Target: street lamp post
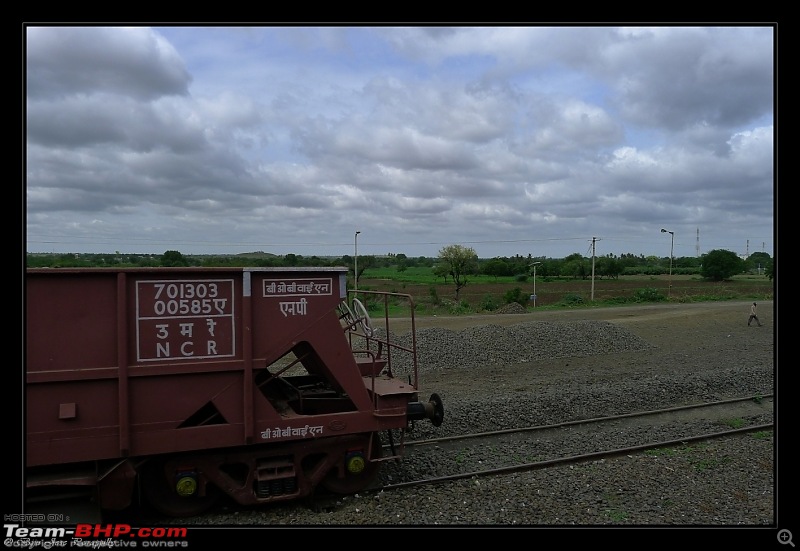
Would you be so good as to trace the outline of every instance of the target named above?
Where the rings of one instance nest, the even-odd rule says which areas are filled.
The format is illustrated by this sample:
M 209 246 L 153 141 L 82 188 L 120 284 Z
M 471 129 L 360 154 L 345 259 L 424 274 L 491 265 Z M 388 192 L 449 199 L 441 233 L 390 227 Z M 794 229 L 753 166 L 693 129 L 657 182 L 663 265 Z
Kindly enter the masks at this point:
M 530 265 L 533 267 L 533 306 L 535 309 L 536 305 L 537 296 L 536 293 L 536 267 L 542 263 L 540 262 L 535 262 Z
M 674 232 L 662 228 L 661 231 L 663 233 L 670 233 L 671 237 L 670 260 L 669 271 L 668 296 L 671 296 L 672 280 L 673 253 L 674 245 Z
M 354 288 L 356 292 L 358 289 L 358 247 L 357 249 L 358 236 L 361 232 L 356 230 L 354 237 L 354 250 L 355 254 L 354 261 Z

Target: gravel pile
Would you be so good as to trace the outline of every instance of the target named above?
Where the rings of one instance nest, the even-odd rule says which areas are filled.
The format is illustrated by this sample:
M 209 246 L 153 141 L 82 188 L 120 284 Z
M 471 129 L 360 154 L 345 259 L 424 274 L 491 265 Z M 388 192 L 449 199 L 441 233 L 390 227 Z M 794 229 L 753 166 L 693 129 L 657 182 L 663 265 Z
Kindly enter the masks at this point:
M 640 351 L 652 348 L 650 344 L 622 327 L 602 321 L 552 322 L 530 321 L 507 326 L 492 324 L 468 328 L 458 331 L 442 328 L 430 328 L 417 331 L 418 369 L 420 373 L 453 369 L 474 369 L 497 363 L 512 364 L 571 357 L 584 357 L 602 354 L 615 354 L 628 351 Z M 410 355 L 399 353 L 392 360 L 394 375 L 407 372 L 411 365 Z M 389 334 L 389 341 L 405 348 L 411 348 L 411 334 L 407 333 L 401 335 Z M 383 330 L 376 330 L 377 338 L 384 338 Z
M 620 325 L 596 321 L 528 322 L 503 327 L 491 324 L 457 331 L 439 328 L 417 330 L 422 392 L 438 392 L 445 403 L 445 421 L 438 429 L 426 421 L 417 422 L 407 441 L 516 427 L 549 424 L 752 395 L 773 393 L 772 335 L 766 331 L 745 333 L 733 344 L 730 327 L 713 327 L 713 336 L 697 335 L 651 344 Z M 643 453 L 511 475 L 454 481 L 443 486 L 411 488 L 343 497 L 334 505 L 321 510 L 305 502 L 206 515 L 197 519 L 181 519 L 181 524 L 268 525 L 546 525 L 550 526 L 597 525 L 765 526 L 774 522 L 773 433 L 767 431 L 677 448 L 674 453 L 654 454 Z M 395 482 L 425 474 L 442 474 L 446 469 L 445 455 L 413 453 L 398 464 L 389 464 L 380 472 L 383 482 Z M 584 451 L 592 433 L 577 431 L 554 442 L 534 442 L 543 454 L 549 446 L 568 454 L 570 447 Z M 638 427 L 636 437 L 650 442 L 667 437 L 656 424 Z M 630 431 L 620 431 L 618 437 L 605 436 L 598 450 L 629 445 Z M 508 453 L 487 446 L 474 460 L 489 465 Z M 772 421 L 771 413 L 744 421 L 759 424 Z M 742 352 L 760 349 L 757 355 Z

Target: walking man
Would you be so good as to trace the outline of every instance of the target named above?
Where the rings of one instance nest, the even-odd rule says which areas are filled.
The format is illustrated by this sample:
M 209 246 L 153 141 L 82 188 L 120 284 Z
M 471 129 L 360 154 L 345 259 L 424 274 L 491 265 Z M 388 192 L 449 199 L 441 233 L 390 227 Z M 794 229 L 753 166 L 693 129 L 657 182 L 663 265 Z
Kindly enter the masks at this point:
M 751 307 L 749 319 L 748 317 L 748 326 L 750 326 L 752 321 L 754 320 L 757 322 L 758 326 L 762 326 L 759 319 L 757 315 L 757 306 L 756 302 L 753 302 Z

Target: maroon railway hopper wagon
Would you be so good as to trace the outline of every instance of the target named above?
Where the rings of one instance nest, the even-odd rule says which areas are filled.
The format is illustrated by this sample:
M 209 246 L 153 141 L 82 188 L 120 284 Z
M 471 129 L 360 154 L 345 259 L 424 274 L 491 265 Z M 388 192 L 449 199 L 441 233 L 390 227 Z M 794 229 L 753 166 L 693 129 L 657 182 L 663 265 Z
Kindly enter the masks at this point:
M 26 273 L 26 503 L 85 495 L 102 510 L 125 510 L 143 496 L 160 512 L 175 516 L 200 514 L 224 494 L 243 506 L 291 500 L 310 495 L 319 486 L 338 493 L 356 493 L 374 482 L 382 462 L 403 457 L 403 437 L 419 419 L 441 425 L 444 413 L 441 398 L 433 393 L 427 401 L 419 401 L 412 298 L 408 295 L 346 290 L 347 267 L 325 268 L 209 268 L 29 269 Z M 411 305 L 411 344 L 392 343 L 387 306 L 400 299 Z M 374 326 L 366 305 L 384 307 L 383 323 Z

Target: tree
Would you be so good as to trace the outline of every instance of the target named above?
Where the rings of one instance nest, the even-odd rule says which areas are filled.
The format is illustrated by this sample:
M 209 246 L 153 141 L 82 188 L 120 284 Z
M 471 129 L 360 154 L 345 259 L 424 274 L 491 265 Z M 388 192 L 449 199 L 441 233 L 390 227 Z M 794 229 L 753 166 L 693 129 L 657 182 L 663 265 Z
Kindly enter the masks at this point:
M 746 262 L 746 269 L 751 270 L 757 270 L 759 274 L 765 269 L 767 265 L 771 260 L 770 255 L 764 252 L 753 252 L 748 258 Z
M 478 273 L 479 268 L 477 255 L 474 249 L 460 245 L 450 245 L 442 248 L 439 252 L 439 258 L 449 274 L 453 279 L 455 286 L 455 300 L 459 301 L 460 290 L 468 284 L 467 276 Z
M 356 280 L 360 280 L 367 268 L 375 267 L 378 264 L 374 255 L 370 255 L 366 256 L 358 256 L 358 274 L 355 274 Z
M 161 266 L 170 267 L 188 266 L 188 262 L 186 258 L 179 251 L 173 250 L 168 250 L 162 255 L 161 260 Z
M 500 276 L 504 276 L 513 275 L 508 263 L 504 260 L 499 258 L 494 258 L 484 263 L 482 269 L 483 273 L 496 279 Z
M 596 273 L 599 278 L 606 277 L 612 279 L 618 279 L 619 275 L 622 271 L 622 265 L 620 261 L 610 256 L 605 257 L 598 257 L 596 260 L 596 267 L 595 265 Z
M 438 277 L 442 277 L 444 279 L 444 283 L 447 284 L 447 280 L 450 274 L 450 270 L 449 266 L 445 263 L 441 263 L 434 266 L 432 270 L 434 275 L 438 278 Z
M 767 261 L 767 263 L 764 269 L 764 274 L 771 282 L 774 278 L 774 260 L 775 259 L 771 258 Z
M 702 256 L 701 277 L 714 281 L 721 281 L 729 279 L 734 275 L 742 272 L 744 268 L 744 261 L 738 257 L 736 253 L 727 250 L 717 249 L 709 252 Z
M 586 259 L 579 253 L 573 253 L 565 258 L 562 264 L 561 274 L 565 276 L 570 276 L 574 278 L 586 279 L 588 272 L 587 273 Z

